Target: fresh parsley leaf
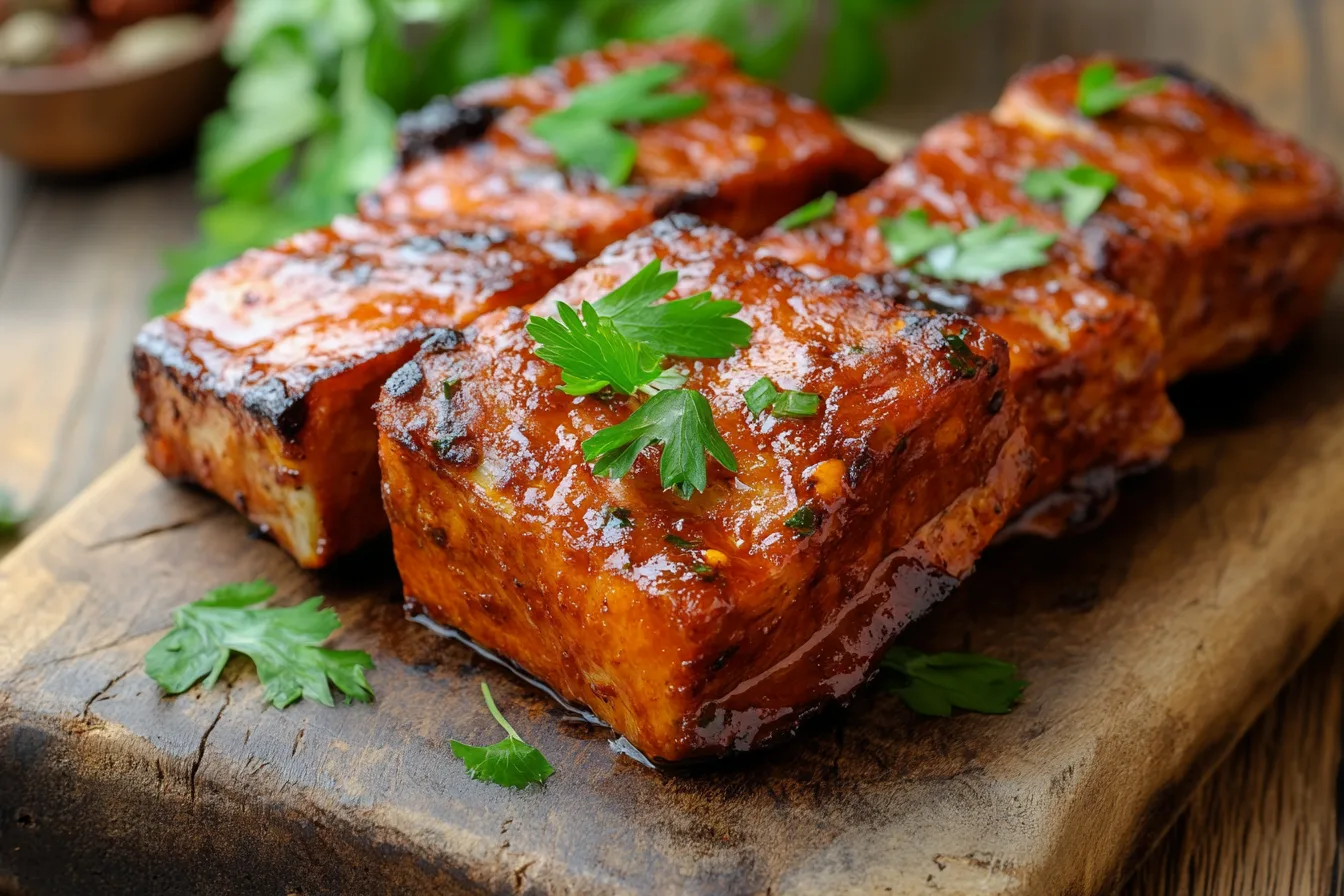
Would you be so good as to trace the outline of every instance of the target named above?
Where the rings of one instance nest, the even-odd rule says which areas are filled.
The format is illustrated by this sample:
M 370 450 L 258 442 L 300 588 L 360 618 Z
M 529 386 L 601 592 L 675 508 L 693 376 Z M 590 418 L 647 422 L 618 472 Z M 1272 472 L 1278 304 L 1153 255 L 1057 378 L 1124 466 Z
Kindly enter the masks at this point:
M 674 533 L 669 533 L 663 538 L 667 543 L 682 550 L 697 550 L 701 545 L 700 539 L 690 540 L 682 537 Z
M 761 377 L 743 393 L 743 399 L 750 413 L 754 416 L 758 416 L 775 401 L 780 394 L 768 377 Z
M 482 692 L 490 713 L 507 734 L 502 741 L 483 747 L 474 746 L 450 739 L 452 753 L 464 763 L 471 778 L 521 790 L 531 783 L 541 784 L 556 772 L 540 751 L 524 742 L 498 709 L 486 684 L 482 681 Z
M 591 303 L 583 302 L 579 311 L 564 303 L 557 305 L 557 318 L 531 316 L 526 326 L 527 333 L 538 343 L 537 357 L 561 368 L 563 383 L 561 390 L 570 395 L 588 395 L 607 387 L 623 394 L 632 395 L 643 386 L 653 383 L 663 374 L 662 355 L 620 333 L 610 319 L 601 316 Z
M 995 279 L 1006 273 L 1041 266 L 1048 260 L 1045 251 L 1057 240 L 1055 235 L 1017 224 L 1015 218 L 1009 217 L 990 224 L 984 224 L 958 233 L 954 243 L 937 246 L 928 252 L 918 270 L 939 279 L 972 282 L 984 282 Z
M 585 85 L 575 90 L 567 107 L 540 115 L 530 125 L 531 132 L 548 144 L 564 167 L 590 170 L 602 176 L 610 186 L 619 186 L 628 180 L 635 161 L 637 145 L 633 137 L 616 129 L 617 125 L 655 122 L 687 116 L 703 108 L 706 101 L 704 94 L 661 92 L 684 72 L 684 67 L 674 63 L 661 63 L 619 73 L 603 81 Z
M 888 690 L 899 695 L 910 709 L 922 715 L 949 716 L 954 708 L 989 714 L 1006 714 L 1020 698 L 1028 682 L 1018 679 L 1015 665 L 976 654 L 954 653 L 927 654 L 905 647 L 895 647 L 881 660 L 881 667 L 891 673 Z
M 597 432 L 582 443 L 585 460 L 592 463 L 594 475 L 620 478 L 628 473 L 641 451 L 654 444 L 661 444 L 663 448 L 660 464 L 660 475 L 663 488 L 675 488 L 683 498 L 689 498 L 694 491 L 704 491 L 707 484 L 706 452 L 732 473 L 738 470 L 735 457 L 715 426 L 708 401 L 699 392 L 683 389 L 672 389 L 658 392 L 642 404 L 625 421 Z
M 926 210 L 913 208 L 894 219 L 886 218 L 878 220 L 878 229 L 887 247 L 893 263 L 903 266 L 913 262 L 935 247 L 954 243 L 957 235 L 946 225 L 931 225 Z
M 1020 225 L 1012 216 L 955 233 L 945 225 L 931 225 L 924 210 L 911 210 L 896 219 L 882 219 L 877 224 L 894 263 L 904 265 L 919 258 L 914 271 L 937 279 L 981 283 L 995 279 L 1006 273 L 1037 267 L 1047 262 L 1045 251 L 1057 240 L 1055 235 Z
M 643 387 L 642 391 L 651 394 L 660 391 L 679 388 L 684 385 L 688 378 L 686 372 L 673 368 L 665 368 L 655 380 Z
M 1099 209 L 1118 182 L 1116 174 L 1084 164 L 1080 164 L 1066 169 L 1038 169 L 1030 171 L 1023 180 L 1021 185 L 1025 194 L 1034 201 L 1042 203 L 1060 201 L 1062 216 L 1072 227 L 1079 227 Z
M 958 333 L 943 333 L 944 340 L 951 351 L 947 358 L 949 364 L 958 375 L 968 379 L 973 378 L 977 375 L 980 365 L 984 363 L 982 358 L 974 353 L 964 341 L 968 331 L 964 328 Z
M 741 310 L 740 302 L 714 300 L 710 292 L 702 292 L 686 298 L 665 302 L 658 301 L 676 286 L 680 275 L 674 270 L 661 271 L 661 260 L 656 258 L 632 277 L 592 305 L 599 314 L 610 319 L 621 334 L 662 354 L 691 358 L 725 358 L 749 343 L 752 330 L 748 323 L 730 316 Z
M 374 698 L 363 673 L 374 665 L 365 651 L 333 650 L 319 646 L 341 625 L 334 609 L 320 609 L 322 597 L 314 597 L 289 608 L 254 608 L 274 595 L 275 587 L 262 580 L 226 585 L 208 592 L 204 599 L 175 609 L 173 629 L 147 651 L 145 670 L 169 694 L 182 693 L 203 679 L 207 690 L 215 684 L 233 651 L 252 658 L 265 691 L 265 699 L 281 709 L 304 697 L 332 707 L 331 683 L 352 700 L 367 702 Z
M 562 167 L 590 171 L 598 175 L 611 187 L 623 185 L 630 178 L 638 153 L 638 145 L 635 139 L 603 122 L 554 113 L 537 117 L 530 125 L 531 132 L 548 144 Z
M 10 491 L 0 487 L 0 541 L 12 539 L 17 535 L 20 527 L 24 521 L 24 515 L 19 511 L 16 501 Z
M 564 55 L 591 49 L 614 39 L 654 40 L 681 33 L 706 34 L 727 43 L 750 75 L 778 79 L 815 29 L 829 26 L 821 93 L 836 112 L 849 113 L 879 92 L 886 77 L 878 35 L 880 26 L 923 5 L 923 0 L 844 0 L 823 7 L 809 0 L 647 0 L 618 5 L 605 0 L 498 0 L 487 5 L 457 0 L 297 0 L 285 3 L 239 2 L 224 55 L 238 72 L 227 109 L 209 121 L 201 138 L 199 170 L 204 193 L 224 205 L 255 210 L 263 222 L 245 238 L 225 242 L 202 221 L 200 240 L 165 257 L 165 279 L 152 294 L 153 314 L 180 308 L 192 277 L 203 269 L 353 209 L 355 194 L 385 173 L 394 145 L 392 114 L 416 110 L 432 99 L 484 78 L 524 72 Z M 595 139 L 593 168 L 620 173 L 633 164 L 634 142 L 609 125 Z
M 783 230 L 791 230 L 830 216 L 834 212 L 838 197 L 834 191 L 829 191 L 821 196 L 807 203 L 778 220 L 774 226 Z
M 609 507 L 604 510 L 603 517 L 603 528 L 630 528 L 634 526 L 633 514 L 630 509 L 622 507 Z
M 773 415 L 777 417 L 806 417 L 813 416 L 819 411 L 821 398 L 818 394 L 791 390 L 779 391 L 767 377 L 761 377 L 743 395 L 743 399 L 753 416 L 759 416 L 766 408 L 770 408 Z
M 797 418 L 814 416 L 819 410 L 821 398 L 818 394 L 789 390 L 782 391 L 770 410 L 775 417 L 790 417 Z
M 802 505 L 792 515 L 785 520 L 785 526 L 795 531 L 796 535 L 800 538 L 809 536 L 816 531 L 820 523 L 820 516 L 817 511 L 807 505 Z
M 1167 79 L 1161 76 L 1148 78 L 1126 84 L 1118 83 L 1116 66 L 1108 62 L 1095 62 L 1086 67 L 1079 77 L 1077 86 L 1076 107 L 1084 116 L 1097 117 L 1115 110 L 1134 97 L 1159 93 L 1163 89 Z

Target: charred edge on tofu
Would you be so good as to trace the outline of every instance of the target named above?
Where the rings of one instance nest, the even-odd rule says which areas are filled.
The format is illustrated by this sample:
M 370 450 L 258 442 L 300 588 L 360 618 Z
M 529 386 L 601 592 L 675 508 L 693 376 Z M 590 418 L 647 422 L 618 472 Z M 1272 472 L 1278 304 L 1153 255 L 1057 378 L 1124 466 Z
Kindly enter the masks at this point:
M 214 379 L 205 369 L 170 340 L 142 332 L 136 341 L 132 356 L 132 380 L 139 383 L 152 375 L 154 365 L 183 394 L 195 401 L 197 396 L 212 392 L 222 399 L 233 395 L 249 415 L 270 426 L 281 439 L 290 444 L 297 443 L 308 420 L 308 388 L 292 394 L 280 380 L 271 379 L 236 391 L 216 389 Z M 422 328 L 408 334 L 389 349 L 395 350 L 420 339 L 422 350 L 441 351 L 456 347 L 463 338 L 459 331 L 443 328 Z M 357 365 L 360 361 L 353 361 L 313 372 L 306 383 L 310 386 L 328 377 L 337 375 Z M 407 364 L 394 373 L 394 378 L 409 375 Z M 405 395 L 419 380 L 405 386 Z
M 397 125 L 397 138 L 400 166 L 404 168 L 424 159 L 481 138 L 505 110 L 499 107 L 484 105 L 461 105 L 451 97 L 443 96 L 435 99 L 421 109 L 401 115 Z

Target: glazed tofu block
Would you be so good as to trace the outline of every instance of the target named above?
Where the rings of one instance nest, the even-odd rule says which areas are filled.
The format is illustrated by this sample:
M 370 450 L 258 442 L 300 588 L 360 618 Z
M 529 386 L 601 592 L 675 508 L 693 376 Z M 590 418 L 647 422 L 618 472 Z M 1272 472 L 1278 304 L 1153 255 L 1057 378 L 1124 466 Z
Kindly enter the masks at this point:
M 754 233 L 826 190 L 850 192 L 875 179 L 885 167 L 871 152 L 852 141 L 826 111 L 808 100 L 786 94 L 737 72 L 726 48 L 699 38 L 679 38 L 656 44 L 614 44 L 602 50 L 566 58 L 528 75 L 480 83 L 404 118 L 400 127 L 403 166 L 360 206 L 365 217 L 438 221 L 455 226 L 499 225 L 523 232 L 544 228 L 563 234 L 590 258 L 613 241 L 673 211 L 686 210 L 745 234 Z M 539 115 L 568 107 L 577 89 L 603 82 L 616 74 L 666 63 L 682 66 L 682 75 L 668 87 L 673 92 L 702 94 L 706 104 L 697 112 L 663 121 L 621 126 L 638 144 L 630 181 L 614 189 L 584 170 L 561 171 L 551 148 L 529 129 Z
M 410 612 L 458 630 L 607 722 L 652 760 L 676 761 L 751 748 L 789 730 L 825 701 L 845 697 L 865 679 L 895 633 L 953 586 L 1003 524 L 1028 473 L 1031 455 L 1007 386 L 1008 352 L 1002 340 L 960 315 L 902 308 L 841 278 L 816 282 L 774 259 L 760 259 L 731 232 L 679 214 L 620 241 L 530 309 L 504 309 L 482 316 L 465 334 L 434 339 L 386 384 L 377 408 L 385 504 Z M 645 449 L 622 479 L 594 475 L 580 446 L 586 438 L 631 416 L 634 398 L 564 395 L 558 368 L 540 360 L 525 328 L 530 315 L 554 316 L 559 303 L 595 302 L 656 258 L 681 276 L 669 299 L 709 290 L 716 299 L 740 302 L 737 316 L 753 327 L 749 345 L 725 360 L 684 361 L 685 388 L 702 392 L 738 468 L 735 475 L 711 460 L 706 488 L 686 500 L 659 479 L 660 447 Z M 763 376 L 780 388 L 817 393 L 821 409 L 813 416 L 752 415 L 742 395 Z
M 1344 246 L 1344 214 L 1338 177 L 1331 165 L 1293 139 L 1262 126 L 1250 112 L 1211 85 L 1181 69 L 1114 60 L 1065 58 L 1024 71 L 1011 82 L 992 114 L 995 121 L 1028 134 L 1029 140 L 1005 134 L 1002 175 L 1011 178 L 1026 164 L 1062 164 L 1076 158 L 1113 172 L 1120 178 L 1116 192 L 1077 237 L 1086 248 L 1078 258 L 1090 270 L 1155 305 L 1167 340 L 1165 367 L 1169 378 L 1234 364 L 1261 350 L 1280 348 L 1317 313 Z M 1159 92 L 1134 97 L 1110 113 L 1088 118 L 1075 109 L 1079 77 L 1090 63 L 1113 63 L 1123 84 L 1159 76 L 1165 79 Z M 946 134 L 948 151 L 967 135 Z
M 894 263 L 878 223 L 918 209 L 933 223 L 961 231 L 980 223 L 1015 216 L 1021 224 L 1039 223 L 1040 214 L 987 164 L 976 168 L 941 151 L 936 143 L 923 142 L 872 186 L 838 203 L 831 216 L 800 229 L 767 231 L 756 243 L 759 254 L 780 258 L 817 278 L 837 274 L 855 277 L 903 304 L 962 312 L 1005 339 L 1010 347 L 1012 387 L 1038 458 L 1034 478 L 1022 497 L 1021 510 L 1073 483 L 1083 495 L 1106 490 L 1110 472 L 1161 462 L 1181 435 L 1181 424 L 1166 396 L 1161 367 L 1162 338 L 1156 317 L 1150 305 L 1078 273 L 1066 240 L 1050 247 L 1045 264 L 979 283 L 951 282 L 926 278 Z M 1083 520 L 1066 517 L 1095 510 L 1065 494 L 1061 506 L 1037 508 L 1040 532 L 1049 532 Z
M 253 251 L 196 279 L 183 310 L 145 325 L 134 347 L 133 374 L 149 461 L 166 476 L 198 484 L 230 502 L 306 567 L 319 567 L 387 528 L 380 506 L 373 405 L 384 379 L 412 356 L 424 338 L 442 328 L 460 327 L 490 309 L 537 300 L 578 265 L 572 246 L 553 237 L 517 238 L 497 229 L 471 233 L 375 224 L 343 217 L 328 228 L 302 233 L 271 248 Z

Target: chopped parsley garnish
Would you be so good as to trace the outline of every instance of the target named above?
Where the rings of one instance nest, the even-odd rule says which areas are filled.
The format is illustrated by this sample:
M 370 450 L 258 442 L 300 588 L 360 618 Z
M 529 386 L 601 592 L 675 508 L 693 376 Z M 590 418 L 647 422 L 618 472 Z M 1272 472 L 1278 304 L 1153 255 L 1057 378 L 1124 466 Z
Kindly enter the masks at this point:
M 700 547 L 700 540 L 689 540 L 674 533 L 670 533 L 665 536 L 664 540 L 669 544 L 683 550 L 694 550 Z
M 657 301 L 676 285 L 678 273 L 663 270 L 657 258 L 596 303 L 582 303 L 578 311 L 561 303 L 556 318 L 530 317 L 526 330 L 538 344 L 536 356 L 561 368 L 562 391 L 572 395 L 588 395 L 607 388 L 627 396 L 642 392 L 651 396 L 624 421 L 596 432 L 582 443 L 585 460 L 594 464 L 593 474 L 619 478 L 628 473 L 640 452 L 656 443 L 663 446 L 660 470 L 662 485 L 686 497 L 707 487 L 706 452 L 735 473 L 736 459 L 715 426 L 709 403 L 701 393 L 682 388 L 686 374 L 663 366 L 666 353 L 689 357 L 726 357 L 750 340 L 751 326 L 730 316 L 741 308 L 740 303 L 714 300 L 708 292 L 669 302 Z
M 642 451 L 653 444 L 661 444 L 663 448 L 660 465 L 662 487 L 675 489 L 683 498 L 689 498 L 694 491 L 703 491 L 707 484 L 707 453 L 729 471 L 736 472 L 737 466 L 733 453 L 716 428 L 708 401 L 698 392 L 682 388 L 657 392 L 633 412 L 625 421 L 597 432 L 581 443 L 585 460 L 592 463 L 594 475 L 620 478 L 627 474 Z
M 819 526 L 820 516 L 817 511 L 805 504 L 799 508 L 785 520 L 785 526 L 794 530 L 798 537 L 802 538 L 813 534 Z
M 965 341 L 968 331 L 964 328 L 958 333 L 943 333 L 944 339 L 950 350 L 947 360 L 949 364 L 959 376 L 969 379 L 976 377 L 982 359 L 971 350 Z
M 1118 83 L 1115 64 L 1107 62 L 1096 62 L 1086 67 L 1079 77 L 1077 86 L 1076 107 L 1083 115 L 1095 118 L 1115 110 L 1134 97 L 1158 93 L 1165 87 L 1166 77 L 1153 77 L 1128 83 Z
M 707 290 L 685 298 L 664 302 L 659 301 L 676 286 L 680 275 L 674 270 L 661 271 L 661 260 L 656 258 L 627 281 L 593 305 L 599 315 L 610 319 L 621 334 L 662 354 L 690 358 L 728 358 L 739 348 L 748 345 L 752 332 L 749 324 L 731 316 L 741 310 L 740 302 L 714 300 Z
M 818 394 L 791 390 L 779 391 L 767 377 L 762 377 L 743 393 L 743 399 L 753 416 L 758 416 L 769 407 L 775 417 L 803 417 L 814 416 L 819 410 L 821 398 Z
M 538 344 L 536 351 L 538 357 L 561 368 L 563 384 L 560 390 L 571 395 L 587 395 L 609 387 L 622 394 L 633 395 L 642 387 L 653 383 L 663 372 L 663 356 L 646 345 L 632 340 L 619 332 L 610 318 L 600 316 L 594 305 L 583 301 L 579 311 L 564 303 L 558 305 L 556 318 L 531 316 L 525 328 Z
M 1056 240 L 1055 235 L 1020 225 L 1011 216 L 992 223 L 979 225 L 957 233 L 944 225 L 931 225 L 925 210 L 909 210 L 896 219 L 880 219 L 878 226 L 894 264 L 905 265 L 917 260 L 914 268 L 917 273 L 943 280 L 981 283 L 996 279 L 1005 273 L 1039 267 L 1048 261 L 1045 252 Z
M 821 400 L 819 394 L 787 390 L 780 393 L 771 408 L 771 413 L 778 417 L 807 417 L 816 415 L 819 409 Z
M 702 578 L 708 580 L 713 579 L 717 577 L 717 571 L 712 567 L 704 563 L 697 562 L 691 566 L 692 571 Z
M 1083 163 L 1066 169 L 1037 169 L 1029 172 L 1021 183 L 1024 193 L 1035 202 L 1044 203 L 1059 201 L 1063 218 L 1073 227 L 1079 227 L 1098 210 L 1116 185 L 1118 179 L 1114 174 Z
M 629 179 L 637 154 L 637 143 L 633 137 L 617 129 L 617 125 L 658 122 L 690 115 L 704 107 L 706 100 L 704 94 L 667 92 L 663 89 L 682 75 L 684 66 L 673 63 L 662 63 L 619 73 L 603 81 L 585 85 L 575 90 L 567 107 L 540 115 L 530 123 L 531 132 L 547 143 L 563 166 L 591 171 L 599 175 L 612 187 L 622 185 Z
M 281 709 L 304 697 L 332 707 L 331 683 L 350 700 L 368 702 L 374 698 L 363 673 L 374 665 L 365 651 L 327 649 L 320 645 L 341 626 L 334 608 L 319 609 L 323 598 L 315 596 L 293 607 L 254 608 L 274 595 L 275 587 L 262 579 L 248 583 L 235 583 L 212 590 L 201 600 L 175 609 L 173 629 L 148 650 L 144 670 L 169 694 L 181 694 L 203 678 L 206 690 L 215 684 L 233 652 L 244 654 L 254 662 L 267 701 Z
M 621 507 L 609 507 L 604 511 L 603 518 L 603 528 L 630 528 L 634 526 L 633 515 L 629 509 Z
M 507 734 L 502 741 L 483 747 L 474 746 L 450 739 L 450 746 L 454 755 L 463 761 L 471 778 L 521 790 L 531 783 L 541 784 L 556 772 L 540 751 L 526 743 L 499 711 L 486 683 L 482 681 L 481 690 L 490 713 Z
M 776 222 L 775 226 L 784 230 L 792 230 L 830 216 L 836 207 L 838 196 L 833 190 L 828 192 L 796 209 L 783 217 Z
M 1021 696 L 1028 682 L 1018 679 L 1015 665 L 976 654 L 956 653 L 927 654 L 907 647 L 895 647 L 888 652 L 881 662 L 881 667 L 890 673 L 888 689 L 899 696 L 911 710 L 922 715 L 949 716 L 954 708 L 989 714 L 1008 713 Z
M 444 399 L 450 400 L 454 389 L 459 381 L 455 379 L 451 379 L 449 380 L 445 380 L 442 385 L 442 394 Z

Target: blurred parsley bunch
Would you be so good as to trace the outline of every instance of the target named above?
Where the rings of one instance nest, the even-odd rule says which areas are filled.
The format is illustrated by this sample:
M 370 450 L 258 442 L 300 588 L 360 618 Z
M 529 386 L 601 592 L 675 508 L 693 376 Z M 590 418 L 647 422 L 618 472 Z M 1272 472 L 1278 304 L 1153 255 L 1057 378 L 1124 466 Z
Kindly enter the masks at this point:
M 853 112 L 878 97 L 886 78 L 879 31 L 883 22 L 919 4 L 921 0 L 543 0 L 238 0 L 236 19 L 224 54 L 237 71 L 225 108 L 210 119 L 203 130 L 198 168 L 200 193 L 212 204 L 202 213 L 198 243 L 165 252 L 166 278 L 150 297 L 153 314 L 179 308 L 191 280 L 199 271 L 352 210 L 356 195 L 373 187 L 393 167 L 396 116 L 481 78 L 524 72 L 558 57 L 598 46 L 615 38 L 641 40 L 688 32 L 713 36 L 733 48 L 746 72 L 765 78 L 777 78 L 799 50 L 813 21 L 826 24 L 826 59 L 820 87 L 821 100 L 837 112 Z

